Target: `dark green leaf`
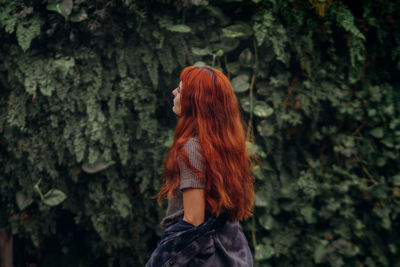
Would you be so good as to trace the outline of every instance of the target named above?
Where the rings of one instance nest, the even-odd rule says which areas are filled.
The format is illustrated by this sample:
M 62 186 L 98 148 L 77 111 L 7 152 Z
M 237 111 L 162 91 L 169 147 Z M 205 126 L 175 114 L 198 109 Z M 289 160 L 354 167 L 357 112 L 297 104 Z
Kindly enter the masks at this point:
M 378 138 L 382 138 L 384 136 L 384 132 L 382 127 L 378 127 L 376 128 L 375 128 L 371 130 L 370 129 L 370 133 L 373 137 Z
M 186 33 L 191 32 L 191 28 L 189 26 L 182 24 L 178 24 L 176 25 L 172 25 L 166 28 L 170 31 L 175 32 Z
M 272 246 L 268 245 L 258 244 L 255 250 L 255 259 L 260 261 L 261 260 L 265 260 L 271 258 L 274 254 L 274 250 Z
M 222 49 L 218 50 L 215 54 L 215 56 L 220 57 L 224 55 L 224 51 Z
M 16 34 L 18 42 L 18 43 L 25 52 L 30 46 L 33 39 L 40 34 L 40 30 L 41 24 L 40 18 L 37 16 L 34 17 L 19 23 L 17 27 Z
M 194 65 L 198 67 L 202 67 L 206 66 L 206 63 L 202 61 L 197 61 Z
M 60 14 L 66 18 L 70 15 L 72 10 L 73 4 L 73 0 L 64 0 L 60 3 L 51 3 L 46 6 L 47 10 L 54 11 Z
M 253 54 L 250 49 L 246 48 L 240 53 L 239 58 L 239 62 L 243 65 L 249 67 L 250 67 L 254 64 L 253 59 Z
M 221 41 L 221 47 L 225 53 L 226 53 L 230 52 L 234 50 L 239 46 L 240 42 L 239 40 L 232 38 L 223 37 Z
M 101 156 L 93 163 L 86 163 L 82 165 L 82 169 L 86 172 L 91 174 L 95 173 L 100 172 L 106 169 L 110 166 L 114 164 L 114 162 L 112 161 L 106 161 L 103 156 Z
M 63 12 L 61 8 L 61 4 L 59 3 L 51 3 L 46 6 L 47 10 L 52 11 L 58 12 L 59 14 L 63 15 Z
M 222 29 L 224 36 L 232 38 L 246 38 L 252 35 L 252 30 L 250 26 L 244 23 L 239 24 L 233 25 L 232 25 Z
M 307 206 L 302 208 L 301 208 L 300 212 L 304 218 L 307 223 L 310 224 L 316 223 L 316 219 L 315 214 L 316 216 L 316 210 L 313 208 L 309 206 Z
M 80 22 L 85 20 L 88 19 L 88 16 L 85 10 L 84 9 L 80 9 L 77 13 L 72 13 L 74 14 L 70 15 L 69 20 L 73 22 Z
M 244 111 L 249 113 L 250 111 L 250 98 L 247 96 L 240 98 L 240 104 Z
M 71 13 L 73 5 L 73 0 L 63 0 L 61 4 L 61 7 L 63 11 L 64 15 L 65 16 L 69 16 Z
M 268 215 L 261 215 L 263 216 L 259 217 L 259 222 L 263 228 L 267 230 L 271 230 L 274 226 L 275 224 L 275 220 L 272 216 Z
M 33 201 L 34 200 L 30 197 L 28 197 L 21 192 L 23 191 L 18 191 L 16 194 L 16 199 L 17 205 L 20 210 L 23 210 L 30 205 Z
M 321 240 L 314 251 L 314 260 L 317 264 L 321 263 L 325 261 L 326 250 L 327 244 L 328 242 L 325 240 Z
M 393 184 L 397 186 L 400 186 L 400 174 L 396 175 L 393 177 Z
M 259 122 L 257 126 L 257 130 L 261 136 L 270 137 L 268 136 L 273 136 L 274 132 L 274 125 L 270 122 L 266 120 L 263 120 Z
M 266 103 L 263 101 L 257 101 L 254 107 L 254 114 L 259 117 L 264 118 L 268 117 L 273 114 L 274 110 Z
M 269 204 L 268 203 L 264 194 L 262 193 L 264 192 L 256 192 L 255 197 L 255 206 L 260 207 L 265 207 Z
M 250 84 L 249 83 L 249 76 L 245 74 L 241 74 L 232 79 L 231 83 L 233 88 L 235 92 L 239 93 L 246 92 L 249 88 Z
M 64 201 L 67 197 L 61 190 L 57 189 L 52 189 L 44 195 L 44 197 L 43 201 L 46 205 L 50 206 L 54 206 L 58 205 Z
M 202 56 L 211 55 L 212 53 L 212 52 L 209 48 L 209 47 L 204 48 L 204 49 L 193 47 L 191 49 L 193 54 L 200 56 Z

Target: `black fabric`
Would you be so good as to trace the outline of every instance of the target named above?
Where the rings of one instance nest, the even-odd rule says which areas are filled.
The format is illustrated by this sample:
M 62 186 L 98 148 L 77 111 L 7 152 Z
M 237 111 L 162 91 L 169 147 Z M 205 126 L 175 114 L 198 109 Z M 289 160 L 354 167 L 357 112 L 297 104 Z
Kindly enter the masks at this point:
M 217 218 L 208 214 L 205 221 L 197 227 L 183 220 L 181 220 L 165 229 L 162 237 L 157 247 L 145 267 L 188 266 L 193 266 L 234 267 L 249 267 L 253 266 L 253 259 L 246 239 L 242 231 L 238 222 L 233 222 L 226 219 L 226 216 L 222 215 Z

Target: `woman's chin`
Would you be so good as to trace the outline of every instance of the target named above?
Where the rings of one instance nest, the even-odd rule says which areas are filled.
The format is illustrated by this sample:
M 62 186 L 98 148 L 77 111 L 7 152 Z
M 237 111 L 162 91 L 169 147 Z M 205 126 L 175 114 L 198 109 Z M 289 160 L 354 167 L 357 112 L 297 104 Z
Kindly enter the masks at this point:
M 173 113 L 177 115 L 178 116 L 180 116 L 180 113 L 174 105 L 172 108 Z

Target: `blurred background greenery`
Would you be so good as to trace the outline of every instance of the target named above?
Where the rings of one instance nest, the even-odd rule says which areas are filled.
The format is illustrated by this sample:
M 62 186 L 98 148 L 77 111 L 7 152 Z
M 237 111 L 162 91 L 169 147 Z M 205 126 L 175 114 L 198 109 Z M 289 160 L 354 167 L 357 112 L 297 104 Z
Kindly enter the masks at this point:
M 211 65 L 223 71 L 230 78 L 248 125 L 249 150 L 260 158 L 253 171 L 256 178 L 256 202 L 253 218 L 241 223 L 253 252 L 256 266 L 400 266 L 400 162 L 399 158 L 400 144 L 400 5 L 399 1 L 291 0 L 220 0 L 216 1 L 194 0 L 14 0 L 0 0 L 0 228 L 12 235 L 14 266 L 139 266 L 143 266 L 155 247 L 162 231 L 159 223 L 165 212 L 152 197 L 161 186 L 162 162 L 171 140 L 176 119 L 172 112 L 172 90 L 178 85 L 180 72 L 186 65 Z

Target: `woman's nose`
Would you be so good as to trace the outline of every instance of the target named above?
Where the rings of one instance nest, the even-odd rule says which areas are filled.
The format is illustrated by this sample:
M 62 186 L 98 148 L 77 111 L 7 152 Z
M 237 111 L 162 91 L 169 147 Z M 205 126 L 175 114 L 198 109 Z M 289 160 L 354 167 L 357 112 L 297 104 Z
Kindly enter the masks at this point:
M 177 94 L 177 89 L 174 89 L 172 92 L 172 93 L 175 97 Z

